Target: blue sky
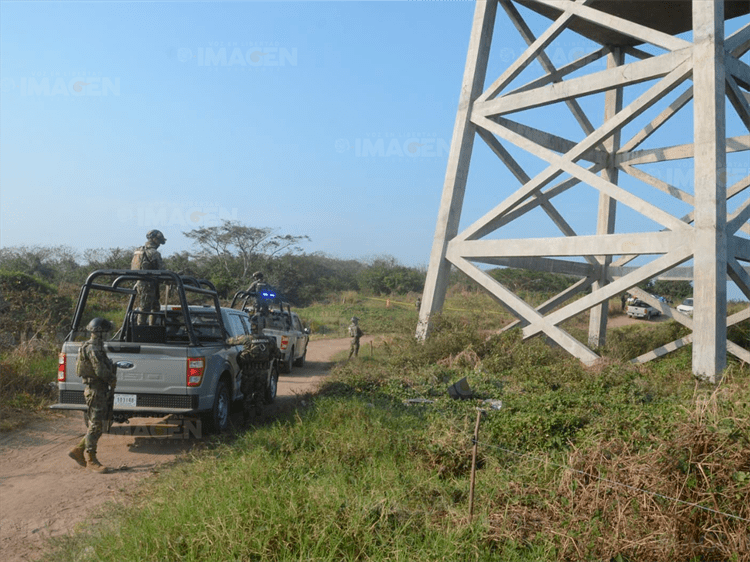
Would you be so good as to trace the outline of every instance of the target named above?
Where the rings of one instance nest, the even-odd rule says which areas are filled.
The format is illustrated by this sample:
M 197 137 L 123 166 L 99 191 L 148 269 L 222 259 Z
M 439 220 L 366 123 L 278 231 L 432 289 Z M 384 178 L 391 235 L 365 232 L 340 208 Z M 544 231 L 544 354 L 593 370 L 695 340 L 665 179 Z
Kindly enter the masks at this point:
M 360 259 L 388 254 L 407 265 L 428 264 L 474 10 L 474 2 L 339 2 L 75 2 L 1 2 L 0 11 L 1 98 L 0 245 L 66 245 L 81 251 L 87 248 L 132 247 L 142 243 L 148 229 L 159 228 L 168 239 L 162 255 L 191 248 L 182 232 L 216 224 L 222 218 L 312 238 L 303 250 Z M 500 201 L 498 193 L 517 183 L 478 140 L 461 222 L 466 227 Z M 489 73 L 492 81 L 526 46 L 499 9 Z M 580 233 L 591 231 L 595 222 L 596 197 L 589 204 L 572 195 L 560 197 L 560 208 Z M 567 111 L 547 111 L 523 121 L 576 139 L 582 133 Z M 592 44 L 578 36 L 563 35 L 547 52 L 558 67 L 591 50 Z M 691 110 L 668 132 L 653 136 L 651 147 L 684 143 L 692 128 Z M 677 161 L 652 172 L 690 192 L 692 179 L 690 164 Z M 559 234 L 551 225 L 531 217 L 506 230 L 509 237 Z M 595 124 L 601 121 L 603 99 L 594 95 L 581 101 Z M 617 215 L 622 229 L 635 231 L 649 227 L 624 209 Z M 731 156 L 730 172 L 747 175 L 750 165 L 747 153 Z M 730 110 L 729 135 L 747 134 Z M 512 150 L 531 173 L 543 164 Z M 531 17 L 530 23 L 539 34 L 547 21 Z
M 163 254 L 191 247 L 182 232 L 227 218 L 288 233 L 310 235 L 305 250 L 358 259 L 387 253 L 410 265 L 428 262 L 473 12 L 472 3 L 338 2 L 306 3 L 2 3 L 2 245 L 65 244 L 77 249 L 138 245 L 151 227 L 163 230 L 168 241 Z

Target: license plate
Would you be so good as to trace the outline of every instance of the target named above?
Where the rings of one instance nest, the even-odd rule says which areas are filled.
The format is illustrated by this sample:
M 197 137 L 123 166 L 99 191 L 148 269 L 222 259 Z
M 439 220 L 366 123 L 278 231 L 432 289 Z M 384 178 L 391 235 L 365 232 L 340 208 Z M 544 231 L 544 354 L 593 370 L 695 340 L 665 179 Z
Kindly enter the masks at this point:
M 133 394 L 115 394 L 114 399 L 114 406 L 129 407 L 136 407 L 137 395 Z

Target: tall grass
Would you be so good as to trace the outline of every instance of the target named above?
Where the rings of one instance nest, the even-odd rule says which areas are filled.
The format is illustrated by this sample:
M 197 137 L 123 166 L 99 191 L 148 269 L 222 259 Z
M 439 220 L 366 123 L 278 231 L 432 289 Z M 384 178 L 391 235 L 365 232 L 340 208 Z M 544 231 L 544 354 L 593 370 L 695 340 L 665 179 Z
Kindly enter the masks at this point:
M 32 414 L 44 408 L 52 402 L 56 395 L 57 354 L 51 344 L 39 344 L 36 339 L 16 347 L 11 351 L 0 355 L 0 431 L 7 431 L 21 426 L 27 422 Z
M 63 540 L 58 556 L 79 560 L 330 560 L 449 560 L 473 558 L 481 539 L 475 527 L 455 523 L 464 519 L 465 486 L 459 480 L 449 484 L 436 481 L 431 466 L 413 457 L 413 443 L 422 430 L 414 417 L 396 409 L 378 409 L 363 400 L 330 399 L 319 402 L 302 418 L 285 427 L 262 428 L 179 467 L 158 482 L 106 528 L 101 528 L 84 539 L 74 537 Z
M 298 311 L 303 319 L 311 328 L 314 334 L 332 337 L 345 337 L 347 327 L 352 316 L 358 317 L 363 330 L 370 334 L 412 334 L 415 330 L 419 312 L 415 305 L 415 299 L 410 296 L 396 296 L 391 298 L 376 296 L 365 296 L 355 293 L 347 293 L 342 299 L 329 303 L 317 303 Z M 450 321 L 472 326 L 484 330 L 495 330 L 510 323 L 512 316 L 508 313 L 499 309 L 492 299 L 484 293 L 469 292 L 449 295 L 445 304 L 444 311 L 440 316 Z

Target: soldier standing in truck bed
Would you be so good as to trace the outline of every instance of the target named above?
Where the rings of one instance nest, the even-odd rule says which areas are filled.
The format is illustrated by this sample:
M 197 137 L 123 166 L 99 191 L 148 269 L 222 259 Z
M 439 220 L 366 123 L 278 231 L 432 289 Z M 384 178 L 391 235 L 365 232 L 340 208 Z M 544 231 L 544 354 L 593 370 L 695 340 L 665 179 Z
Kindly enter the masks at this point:
M 135 251 L 131 264 L 131 270 L 162 270 L 166 267 L 158 250 L 159 245 L 166 243 L 166 239 L 160 230 L 152 230 L 147 233 L 147 243 Z M 135 287 L 138 297 L 138 307 L 142 313 L 160 311 L 159 294 L 159 284 L 137 280 Z M 148 314 L 140 314 L 137 318 L 137 324 L 144 324 L 147 317 L 149 324 L 153 324 L 155 316 Z
M 257 291 L 260 285 L 264 284 L 264 274 L 260 271 L 255 271 L 252 276 L 254 280 L 249 287 L 247 291 L 249 293 Z

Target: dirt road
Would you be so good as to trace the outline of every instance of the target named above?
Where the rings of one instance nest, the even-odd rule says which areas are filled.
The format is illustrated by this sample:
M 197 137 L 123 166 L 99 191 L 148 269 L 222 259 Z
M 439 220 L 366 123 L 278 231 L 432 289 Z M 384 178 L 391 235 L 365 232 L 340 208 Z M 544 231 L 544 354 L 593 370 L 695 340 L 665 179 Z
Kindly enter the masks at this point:
M 0 436 L 0 560 L 9 562 L 37 560 L 43 552 L 47 538 L 67 534 L 105 502 L 126 502 L 129 491 L 134 485 L 160 470 L 161 465 L 175 461 L 192 449 L 201 447 L 205 440 L 187 434 L 186 438 L 170 433 L 169 425 L 145 418 L 131 420 L 131 426 L 121 426 L 134 432 L 129 435 L 103 435 L 99 443 L 98 457 L 105 464 L 117 470 L 110 474 L 98 474 L 77 466 L 66 454 L 84 435 L 84 427 L 81 412 L 51 413 L 23 428 Z M 349 348 L 348 339 L 314 340 L 309 347 L 305 366 L 280 377 L 277 400 L 273 405 L 266 408 L 259 422 L 269 421 L 298 406 L 304 395 L 313 391 L 329 370 L 333 355 Z

